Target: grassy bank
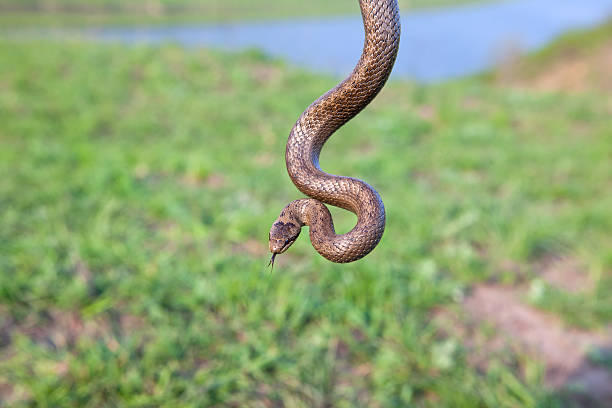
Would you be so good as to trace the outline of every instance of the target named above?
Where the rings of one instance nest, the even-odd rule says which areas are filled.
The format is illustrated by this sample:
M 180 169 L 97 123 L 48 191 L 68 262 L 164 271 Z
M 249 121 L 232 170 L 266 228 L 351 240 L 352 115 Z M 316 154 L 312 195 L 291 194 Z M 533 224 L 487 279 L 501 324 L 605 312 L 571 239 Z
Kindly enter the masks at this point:
M 243 0 L 140 0 L 136 1 L 100 0 L 84 2 L 79 0 L 32 0 L 28 1 L 16 0 L 0 0 L 0 22 L 3 26 L 10 27 L 29 25 L 73 25 L 136 24 L 149 24 L 191 22 L 211 22 L 253 19 L 273 19 L 293 17 L 307 17 L 359 13 L 357 0 L 337 0 L 333 1 L 315 0 L 305 2 L 298 0 L 261 0 L 257 1 Z M 487 0 L 399 0 L 400 8 L 405 11 L 415 8 L 443 6 L 485 1 Z
M 512 83 L 529 86 L 533 89 L 537 89 L 549 91 L 582 92 L 586 91 L 609 95 L 612 90 L 612 79 L 610 75 L 612 68 L 612 19 L 599 27 L 592 29 L 571 32 L 563 36 L 549 46 L 529 56 L 513 61 L 497 73 L 485 75 L 491 78 L 495 78 L 500 82 Z
M 529 65 L 532 70 L 536 70 L 535 65 L 542 67 L 546 67 L 569 56 L 582 55 L 588 54 L 598 49 L 602 46 L 610 42 L 612 38 L 612 19 L 598 27 L 590 29 L 573 31 L 564 35 L 549 46 L 525 58 L 525 64 Z
M 330 172 L 362 178 L 378 188 L 388 210 L 388 226 L 380 246 L 365 259 L 350 265 L 333 265 L 314 253 L 305 233 L 286 255 L 280 256 L 273 275 L 267 269 L 267 229 L 285 204 L 300 196 L 287 177 L 283 161 L 285 137 L 298 115 L 312 100 L 335 83 L 335 79 L 296 71 L 253 52 L 236 56 L 175 48 L 127 48 L 101 45 L 1 41 L 0 46 L 0 175 L 0 397 L 11 406 L 348 406 L 536 407 L 558 405 L 542 385 L 542 366 L 523 353 L 507 351 L 489 360 L 485 368 L 470 364 L 469 346 L 433 319 L 438 310 L 457 306 L 475 284 L 486 281 L 525 286 L 525 300 L 562 318 L 571 327 L 599 328 L 611 320 L 612 221 L 610 108 L 596 95 L 567 96 L 504 90 L 473 81 L 430 87 L 391 82 L 372 106 L 333 138 L 323 151 L 321 166 Z M 571 258 L 582 267 L 592 286 L 585 292 L 563 291 L 541 280 L 539 265 L 556 257 Z M 340 231 L 348 231 L 355 219 L 335 210 Z

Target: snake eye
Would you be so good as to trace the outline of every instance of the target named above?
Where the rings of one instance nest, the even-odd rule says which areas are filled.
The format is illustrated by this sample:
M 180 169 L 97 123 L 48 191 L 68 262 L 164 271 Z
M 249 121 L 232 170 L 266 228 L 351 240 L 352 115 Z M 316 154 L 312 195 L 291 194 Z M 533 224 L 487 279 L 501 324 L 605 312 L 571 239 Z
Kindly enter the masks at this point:
M 290 246 L 295 240 L 294 238 L 289 238 L 291 239 L 288 239 L 284 242 L 283 247 L 284 248 L 286 248 Z

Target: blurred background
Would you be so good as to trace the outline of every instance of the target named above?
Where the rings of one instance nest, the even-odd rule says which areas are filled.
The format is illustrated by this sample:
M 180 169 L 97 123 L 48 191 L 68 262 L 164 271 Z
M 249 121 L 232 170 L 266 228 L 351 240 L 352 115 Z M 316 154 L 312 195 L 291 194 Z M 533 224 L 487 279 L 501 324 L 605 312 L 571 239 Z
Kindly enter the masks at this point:
M 306 232 L 269 272 L 267 238 L 270 225 L 288 202 L 301 197 L 285 173 L 284 150 L 289 129 L 306 106 L 350 72 L 360 53 L 363 35 L 357 0 L 237 0 L 0 0 L 0 405 L 6 406 L 417 407 L 611 407 L 612 399 L 612 0 L 402 1 L 402 44 L 392 79 L 371 106 L 333 136 L 322 151 L 321 166 L 331 173 L 361 178 L 376 187 L 385 202 L 388 217 L 385 235 L 375 251 L 355 264 L 330 264 L 312 249 Z M 356 217 L 332 208 L 338 232 L 351 230 Z

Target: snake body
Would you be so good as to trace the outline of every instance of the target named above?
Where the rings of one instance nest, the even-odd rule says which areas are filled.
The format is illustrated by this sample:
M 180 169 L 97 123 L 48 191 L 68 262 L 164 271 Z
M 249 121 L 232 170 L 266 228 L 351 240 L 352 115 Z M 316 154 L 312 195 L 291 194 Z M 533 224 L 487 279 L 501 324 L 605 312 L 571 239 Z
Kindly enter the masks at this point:
M 373 187 L 358 179 L 325 173 L 319 166 L 319 155 L 324 144 L 333 133 L 355 116 L 370 103 L 383 87 L 391 72 L 398 51 L 400 35 L 400 21 L 397 0 L 359 0 L 365 32 L 365 41 L 361 57 L 351 74 L 335 87 L 317 99 L 300 116 L 290 133 L 287 144 L 285 157 L 289 176 L 298 189 L 310 198 L 296 200 L 286 206 L 272 226 L 270 233 L 270 249 L 274 256 L 285 251 L 297 238 L 302 226 L 309 226 L 312 245 L 324 257 L 331 261 L 339 263 L 351 262 L 362 258 L 375 248 L 383 234 L 385 226 L 385 209 L 380 196 Z M 324 203 L 346 209 L 356 214 L 359 221 L 352 230 L 344 234 L 336 234 L 331 215 Z

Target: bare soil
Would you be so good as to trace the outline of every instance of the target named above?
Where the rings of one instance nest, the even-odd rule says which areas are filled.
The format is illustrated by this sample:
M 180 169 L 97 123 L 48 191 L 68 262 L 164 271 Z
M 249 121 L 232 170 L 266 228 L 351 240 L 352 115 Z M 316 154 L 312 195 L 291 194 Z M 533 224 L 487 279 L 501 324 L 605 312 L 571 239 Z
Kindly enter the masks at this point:
M 596 348 L 608 351 L 612 345 L 612 330 L 587 331 L 565 326 L 559 317 L 539 310 L 525 303 L 522 299 L 524 292 L 521 288 L 508 287 L 491 284 L 484 284 L 474 287 L 470 295 L 464 300 L 463 305 L 466 315 L 463 324 L 470 326 L 488 326 L 494 329 L 492 336 L 485 341 L 471 337 L 466 339 L 466 345 L 472 345 L 471 356 L 472 363 L 478 366 L 489 360 L 489 356 L 507 347 L 524 352 L 546 365 L 545 380 L 550 387 L 558 391 L 574 404 L 583 407 L 605 407 L 612 403 L 612 372 L 606 368 L 595 365 L 588 360 L 587 353 Z M 467 331 L 463 333 L 477 333 L 479 330 Z

